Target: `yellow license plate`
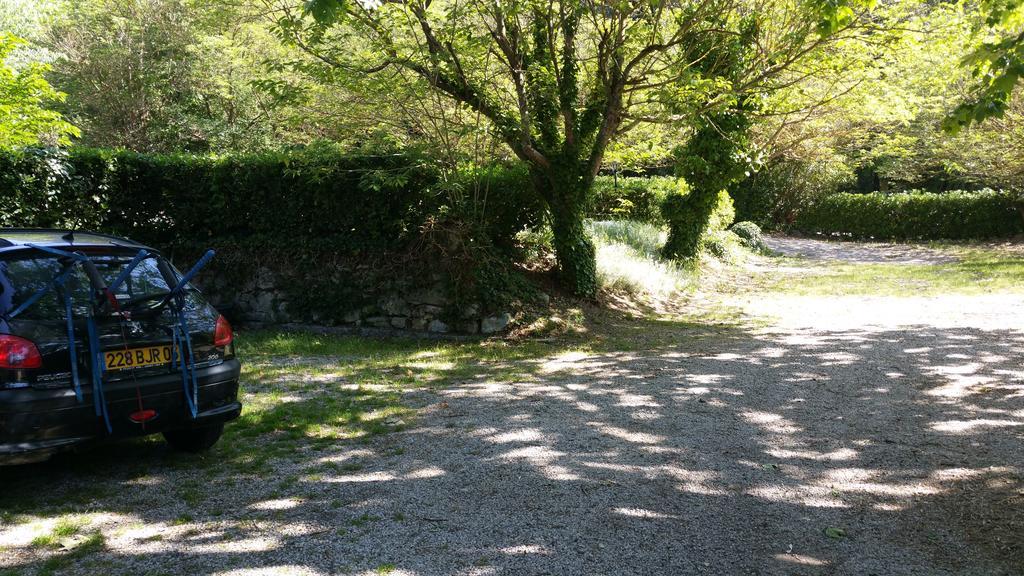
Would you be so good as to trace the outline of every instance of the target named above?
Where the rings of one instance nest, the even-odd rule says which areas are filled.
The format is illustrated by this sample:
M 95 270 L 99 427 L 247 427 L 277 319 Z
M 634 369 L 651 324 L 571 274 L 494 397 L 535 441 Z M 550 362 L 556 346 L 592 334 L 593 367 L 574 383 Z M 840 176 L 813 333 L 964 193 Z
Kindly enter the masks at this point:
M 104 352 L 104 362 L 106 370 L 118 370 L 168 364 L 172 362 L 173 358 L 172 345 L 132 348 L 125 350 L 116 350 Z

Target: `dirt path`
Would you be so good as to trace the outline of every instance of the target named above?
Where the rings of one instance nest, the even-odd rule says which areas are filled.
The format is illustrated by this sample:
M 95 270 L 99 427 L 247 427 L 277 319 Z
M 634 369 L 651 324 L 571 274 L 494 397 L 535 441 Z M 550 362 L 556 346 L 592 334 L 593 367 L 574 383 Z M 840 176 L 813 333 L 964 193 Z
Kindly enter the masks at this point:
M 102 561 L 110 573 L 222 574 L 577 575 L 1018 575 L 1024 572 L 1024 307 L 1018 296 L 895 299 L 792 297 L 738 302 L 749 314 L 771 319 L 767 328 L 679 329 L 673 341 L 631 352 L 554 354 L 528 362 L 529 378 L 501 378 L 482 365 L 479 374 L 434 391 L 409 393 L 406 400 L 422 409 L 413 427 L 367 444 L 347 444 L 296 455 L 297 468 L 311 470 L 287 487 L 278 481 L 289 469 L 244 482 L 217 480 L 204 502 L 215 501 L 218 516 L 180 502 L 172 510 L 145 510 L 146 503 L 186 483 L 199 491 L 209 471 L 159 471 L 87 500 L 84 506 L 111 523 Z M 31 537 L 0 525 L 0 544 L 8 545 L 7 565 L 34 571 L 15 551 Z

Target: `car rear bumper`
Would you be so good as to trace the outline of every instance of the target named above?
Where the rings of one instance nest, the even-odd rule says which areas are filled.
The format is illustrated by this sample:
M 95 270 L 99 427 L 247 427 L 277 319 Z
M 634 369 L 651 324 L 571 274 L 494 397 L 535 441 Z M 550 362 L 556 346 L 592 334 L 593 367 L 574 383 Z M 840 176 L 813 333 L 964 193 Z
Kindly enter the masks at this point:
M 42 461 L 56 453 L 105 438 L 121 438 L 159 433 L 166 430 L 208 426 L 237 419 L 241 412 L 241 405 L 237 400 L 240 364 L 232 358 L 218 365 L 196 370 L 199 389 L 199 409 L 197 417 L 193 419 L 186 406 L 181 374 L 177 372 L 137 379 L 124 379 L 106 384 L 104 388 L 113 432 L 108 433 L 102 419 L 96 415 L 90 386 L 83 389 L 83 402 L 78 401 L 73 390 L 67 388 L 55 390 L 10 390 L 0 392 L 0 465 Z M 140 405 L 143 409 L 156 411 L 153 419 L 140 423 L 129 417 L 140 410 Z

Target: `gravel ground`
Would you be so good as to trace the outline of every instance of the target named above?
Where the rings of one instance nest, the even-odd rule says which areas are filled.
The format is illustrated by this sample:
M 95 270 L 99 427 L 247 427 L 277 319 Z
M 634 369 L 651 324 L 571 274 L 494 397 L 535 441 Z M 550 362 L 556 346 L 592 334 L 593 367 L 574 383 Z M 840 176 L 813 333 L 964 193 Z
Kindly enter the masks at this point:
M 880 242 L 826 241 L 817 239 L 782 236 L 766 236 L 765 241 L 769 248 L 783 255 L 823 261 L 839 261 L 853 263 L 897 263 L 920 264 L 937 264 L 955 262 L 956 258 L 946 252 L 918 244 Z
M 61 487 L 63 498 L 88 490 L 107 474 L 124 480 L 104 492 L 81 499 L 107 537 L 102 559 L 109 574 L 217 574 L 598 575 L 602 574 L 899 575 L 1024 575 L 1024 308 L 1018 296 L 940 298 L 781 298 L 733 303 L 772 320 L 768 328 L 680 333 L 674 344 L 630 353 L 553 355 L 530 366 L 536 376 L 510 383 L 474 376 L 435 391 L 409 393 L 407 400 L 422 409 L 412 428 L 367 443 L 301 455 L 271 476 L 209 487 L 200 507 L 181 498 L 183 484 L 205 490 L 208 470 L 158 468 L 125 474 L 109 471 L 132 453 L 97 452 L 97 470 L 73 476 L 56 464 L 21 473 L 17 480 Z M 33 534 L 16 524 L 0 526 L 0 566 L 35 566 L 26 548 Z M 336 464 L 331 473 L 307 473 L 326 462 Z M 299 477 L 283 488 L 280 477 Z

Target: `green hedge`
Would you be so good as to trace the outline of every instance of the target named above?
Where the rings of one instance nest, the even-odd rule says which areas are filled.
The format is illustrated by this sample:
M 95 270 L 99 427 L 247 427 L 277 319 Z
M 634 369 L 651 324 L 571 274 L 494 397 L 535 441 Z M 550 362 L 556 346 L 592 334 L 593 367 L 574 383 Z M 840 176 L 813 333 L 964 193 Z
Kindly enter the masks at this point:
M 730 188 L 730 193 L 734 199 L 738 221 L 752 221 L 765 230 L 785 230 L 791 227 L 797 215 L 806 207 L 825 197 L 847 188 L 854 180 L 854 176 L 845 165 L 837 161 L 805 162 L 789 160 L 773 162 Z
M 224 157 L 162 156 L 91 150 L 77 150 L 64 156 L 35 152 L 0 157 L 0 186 L 6 191 L 0 199 L 0 224 L 8 226 L 80 226 L 125 235 L 160 247 L 200 238 L 235 239 L 261 237 L 280 242 L 312 238 L 329 241 L 340 250 L 389 250 L 397 248 L 439 203 L 436 173 L 402 154 L 378 156 L 347 156 L 319 152 Z
M 220 254 L 206 274 L 228 290 L 253 283 L 257 262 L 285 280 L 294 313 L 326 323 L 340 320 L 349 311 L 373 302 L 380 293 L 407 288 L 439 276 L 472 282 L 484 267 L 492 277 L 502 258 L 492 247 L 511 244 L 514 233 L 540 218 L 536 204 L 517 196 L 523 189 L 470 174 L 445 183 L 432 165 L 418 156 L 402 153 L 357 155 L 319 147 L 296 152 L 218 157 L 143 154 L 83 149 L 62 152 L 31 150 L 15 154 L 0 154 L 0 226 L 82 228 L 123 235 L 163 250 L 181 265 L 188 265 L 205 248 L 214 248 Z M 470 247 L 454 265 L 460 270 L 445 270 L 433 253 L 450 249 L 426 243 L 423 231 L 428 228 L 466 237 L 445 240 Z M 472 294 L 473 286 L 452 286 L 452 293 L 485 302 L 492 294 Z M 238 294 L 221 293 L 223 303 L 230 303 Z
M 1019 195 L 987 189 L 973 192 L 959 191 L 932 193 L 919 191 L 889 194 L 883 193 L 860 194 L 844 193 L 827 196 L 798 214 L 795 227 L 806 233 L 831 234 L 864 239 L 978 239 L 1006 237 L 1024 233 L 1024 203 Z

